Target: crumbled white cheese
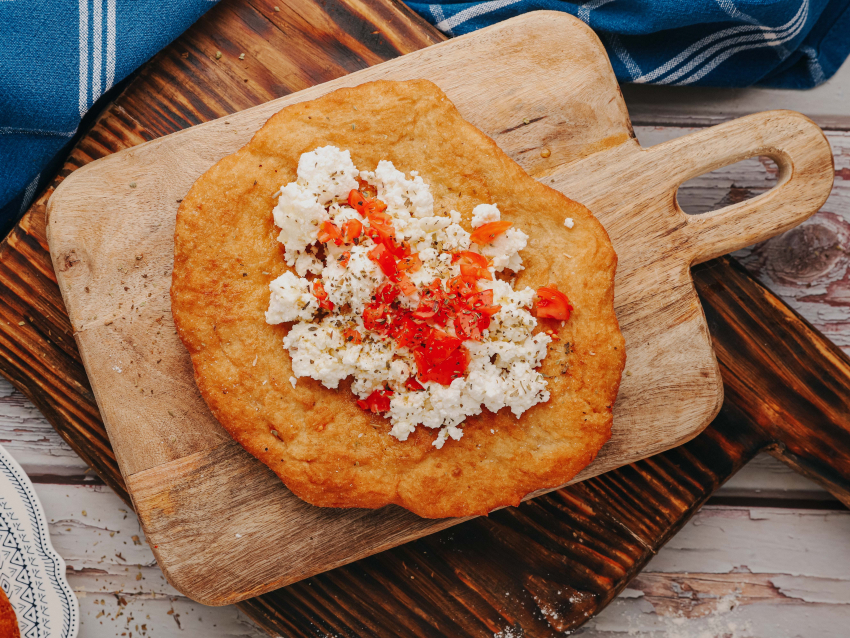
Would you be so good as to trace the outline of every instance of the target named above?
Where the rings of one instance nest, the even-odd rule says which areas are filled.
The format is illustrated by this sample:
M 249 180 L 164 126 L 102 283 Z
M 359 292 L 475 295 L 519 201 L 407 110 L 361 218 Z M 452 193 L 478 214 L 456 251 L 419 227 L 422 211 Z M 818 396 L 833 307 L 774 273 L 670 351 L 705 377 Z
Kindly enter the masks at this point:
M 500 221 L 500 212 L 496 204 L 479 204 L 473 210 L 473 215 L 471 224 L 473 228 L 477 228 L 487 223 Z
M 319 304 L 310 289 L 310 281 L 297 277 L 292 272 L 285 272 L 279 277 L 270 282 L 269 287 L 271 291 L 269 307 L 265 314 L 266 322 L 270 324 L 277 324 L 292 321 L 312 321 Z
M 359 173 L 351 160 L 350 151 L 344 151 L 332 146 L 325 146 L 301 155 L 297 169 L 298 183 L 315 195 L 319 205 L 326 206 L 335 199 L 346 199 L 351 190 L 358 188 L 357 177 Z
M 293 376 L 289 376 L 289 381 L 293 388 L 296 388 L 297 380 L 297 378 Z
M 330 260 L 322 272 L 322 279 L 325 291 L 329 294 L 329 300 L 339 307 L 349 304 L 353 314 L 361 315 L 365 304 L 369 302 L 376 287 L 386 279 L 377 264 L 368 257 L 368 252 L 375 246 L 370 242 L 364 242 L 362 245 L 349 247 L 350 258 L 346 268 L 336 259 Z
M 470 234 L 463 227 L 456 223 L 451 223 L 444 229 L 436 234 L 436 240 L 442 244 L 443 250 L 447 251 L 456 252 L 469 250 L 470 246 Z
M 356 187 L 357 172 L 348 153 L 330 146 L 302 155 L 298 170 L 298 181 L 283 186 L 274 214 L 275 223 L 281 228 L 279 240 L 286 248 L 286 261 L 301 277 L 288 272 L 270 283 L 271 296 L 266 318 L 269 323 L 297 321 L 282 342 L 291 355 L 294 376 L 289 379 L 294 388 L 297 377 L 308 376 L 321 382 L 325 387 L 336 389 L 344 378 L 353 377 L 352 392 L 364 400 L 376 390 L 392 389 L 389 413 L 391 435 L 403 441 L 420 425 L 440 430 L 433 444 L 440 449 L 448 439 L 460 440 L 464 419 L 482 412 L 482 406 L 494 412 L 508 406 L 517 417 L 535 404 L 549 400 L 546 380 L 535 370 L 546 355 L 551 338 L 543 333 L 531 336 L 538 323 L 530 311 L 535 293 L 531 288 L 516 290 L 501 280 L 479 280 L 479 289 L 493 289 L 494 303 L 502 308 L 493 316 L 481 342 L 464 341 L 470 357 L 466 375 L 446 386 L 430 381 L 422 383 L 424 390 L 409 391 L 404 383 L 416 373 L 416 363 L 409 349 L 397 347 L 395 341 L 364 329 L 362 313 L 378 286 L 387 279 L 368 255 L 376 244 L 364 234 L 357 245 L 324 244 L 325 264 L 317 257 L 317 235 L 322 221 L 331 220 L 340 228 L 344 222 L 355 218 L 368 228 L 368 220 L 347 205 L 348 192 Z M 523 268 L 519 252 L 527 246 L 528 235 L 513 227 L 482 248 L 470 243 L 470 234 L 460 225 L 461 214 L 453 209 L 448 216 L 434 216 L 434 202 L 428 184 L 414 171 L 409 179 L 389 161 L 382 160 L 375 171 L 359 171 L 359 177 L 377 188 L 378 198 L 386 204 L 398 241 L 407 241 L 419 256 L 423 267 L 408 276 L 414 284 L 421 287 L 439 279 L 443 282 L 460 274 L 459 265 L 452 263 L 452 253 L 468 250 L 481 253 L 492 260 L 491 273 L 509 268 L 515 272 Z M 310 272 L 320 281 L 335 310 L 315 321 L 318 306 L 310 281 L 302 277 Z M 502 218 L 496 204 L 484 204 L 473 208 L 473 228 Z M 345 340 L 344 332 L 355 328 L 363 338 L 359 345 Z M 419 293 L 399 299 L 403 307 L 417 308 Z M 454 335 L 451 323 L 444 329 Z
M 524 268 L 519 252 L 527 247 L 528 235 L 516 228 L 509 228 L 506 232 L 496 237 L 494 241 L 481 248 L 481 253 L 491 259 L 497 272 L 507 269 L 517 272 Z
M 322 222 L 329 219 L 329 215 L 322 204 L 317 201 L 316 195 L 306 188 L 296 182 L 291 182 L 280 189 L 280 195 L 273 213 L 275 223 L 281 230 L 277 240 L 284 244 L 286 263 L 290 266 L 294 266 L 299 255 L 309 245 L 316 241 L 317 233 Z
M 391 161 L 381 160 L 374 172 L 364 171 L 360 173 L 361 178 L 377 188 L 377 197 L 387 205 L 387 212 L 397 216 L 401 213 L 406 213 L 417 218 L 429 217 L 433 215 L 433 197 L 428 186 L 419 175 L 412 171 L 413 179 L 407 179 L 403 173 L 394 167 Z
M 566 218 L 564 224 L 567 228 L 572 229 L 574 226 L 574 220 L 571 218 Z

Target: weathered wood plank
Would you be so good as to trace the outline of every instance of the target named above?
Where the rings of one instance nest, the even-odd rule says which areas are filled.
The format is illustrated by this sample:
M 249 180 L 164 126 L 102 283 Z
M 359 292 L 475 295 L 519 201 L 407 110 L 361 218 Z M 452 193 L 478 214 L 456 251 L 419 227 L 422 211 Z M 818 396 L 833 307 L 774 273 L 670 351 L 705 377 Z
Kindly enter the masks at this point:
M 806 512 L 759 508 L 728 508 L 706 507 L 657 555 L 617 601 L 582 628 L 580 635 L 594 638 L 674 636 L 684 638 L 699 638 L 703 636 L 748 637 L 845 636 L 847 615 L 850 611 L 850 582 L 846 546 L 850 525 L 850 512 L 810 511 Z
M 593 638 L 633 636 L 643 638 L 711 636 L 791 638 L 795 636 L 843 636 L 850 603 L 850 580 L 845 549 L 850 528 L 850 511 L 802 511 L 752 507 L 705 507 L 665 546 L 619 598 L 575 634 Z M 234 607 L 202 608 L 180 596 L 163 580 L 147 545 L 135 545 L 131 536 L 140 533 L 137 519 L 109 489 L 93 487 L 37 485 L 37 491 L 52 521 L 50 527 L 54 542 L 68 561 L 70 582 L 80 598 L 84 636 L 116 636 L 123 632 L 154 636 L 178 632 L 175 614 L 189 636 L 205 634 L 213 638 L 260 635 Z M 538 612 L 555 626 L 563 618 L 558 600 L 541 597 Z M 407 562 L 410 573 L 418 578 L 417 563 Z M 514 628 L 510 621 L 504 621 L 499 631 Z M 389 596 L 391 590 L 377 590 L 377 595 Z M 803 631 L 800 619 L 806 619 L 808 630 Z M 499 597 L 498 585 L 494 583 L 491 590 Z

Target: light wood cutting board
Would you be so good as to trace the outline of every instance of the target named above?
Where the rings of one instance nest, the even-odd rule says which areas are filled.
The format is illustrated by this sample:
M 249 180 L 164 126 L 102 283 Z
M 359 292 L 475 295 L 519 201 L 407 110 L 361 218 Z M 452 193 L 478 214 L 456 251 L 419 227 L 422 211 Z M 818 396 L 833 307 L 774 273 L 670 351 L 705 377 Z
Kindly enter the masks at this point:
M 468 120 L 489 135 L 531 175 L 588 206 L 607 228 L 619 256 L 615 303 L 627 346 L 627 370 L 615 408 L 613 437 L 578 481 L 680 444 L 703 430 L 721 406 L 722 387 L 705 320 L 691 281 L 689 266 L 785 231 L 813 214 L 827 198 L 833 180 L 832 155 L 822 132 L 805 117 L 786 110 L 753 115 L 645 150 L 636 143 L 620 92 L 601 42 L 583 23 L 563 13 L 537 11 L 234 115 L 129 149 L 83 167 L 66 179 L 50 200 L 48 230 L 53 263 L 82 356 L 129 491 L 160 565 L 173 586 L 201 603 L 218 605 L 239 601 L 452 525 L 464 519 L 424 520 L 392 505 L 377 511 L 312 508 L 292 495 L 273 473 L 237 446 L 209 413 L 194 384 L 189 356 L 175 334 L 168 301 L 177 205 L 194 181 L 215 162 L 240 148 L 266 120 L 283 106 L 375 79 L 429 78 L 444 90 Z M 778 186 L 759 197 L 706 214 L 686 216 L 675 203 L 678 185 L 693 177 L 754 155 L 771 156 L 779 166 Z

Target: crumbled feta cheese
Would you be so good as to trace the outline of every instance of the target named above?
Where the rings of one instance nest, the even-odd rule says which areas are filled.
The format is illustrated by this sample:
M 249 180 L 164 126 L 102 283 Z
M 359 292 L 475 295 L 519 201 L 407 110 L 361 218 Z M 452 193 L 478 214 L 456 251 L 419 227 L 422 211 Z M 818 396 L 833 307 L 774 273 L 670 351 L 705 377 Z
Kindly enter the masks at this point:
M 389 161 L 381 160 L 374 172 L 361 172 L 361 178 L 377 188 L 377 198 L 386 203 L 390 214 L 397 214 L 402 211 L 417 218 L 429 217 L 433 215 L 433 197 L 428 186 L 421 177 L 411 173 L 414 179 L 410 180 Z
M 364 244 L 349 247 L 350 257 L 347 267 L 343 267 L 337 260 L 330 260 L 322 272 L 322 282 L 331 302 L 340 307 L 348 304 L 354 314 L 361 315 L 365 304 L 369 302 L 374 289 L 386 279 L 377 264 L 368 257 L 368 253 L 373 247 L 370 241 L 368 245 Z
M 271 291 L 269 307 L 265 314 L 266 322 L 270 324 L 277 324 L 292 321 L 311 321 L 318 307 L 318 302 L 310 290 L 310 282 L 296 276 L 290 272 L 286 272 L 279 277 L 270 282 L 269 287 Z
M 293 388 L 296 388 L 297 380 L 297 378 L 293 376 L 289 376 L 289 381 Z
M 454 252 L 465 251 L 470 249 L 470 234 L 457 223 L 451 223 L 444 229 L 437 233 L 436 237 L 438 242 L 442 244 L 444 250 Z
M 574 226 L 574 220 L 571 218 L 566 218 L 564 224 L 567 228 L 572 229 Z
M 322 204 L 318 202 L 314 193 L 295 182 L 291 182 L 280 189 L 280 195 L 276 206 L 273 211 L 275 224 L 281 229 L 277 239 L 285 246 L 286 263 L 290 266 L 294 266 L 299 255 L 309 245 L 316 241 L 317 233 L 322 222 L 329 219 L 329 215 Z
M 352 161 L 349 150 L 342 151 L 334 146 L 325 146 L 301 155 L 297 171 L 298 181 L 305 189 L 314 194 L 320 205 L 325 206 L 335 199 L 345 199 L 351 190 L 358 188 L 357 176 L 358 172 Z
M 473 210 L 473 215 L 471 224 L 473 228 L 477 228 L 487 223 L 498 221 L 500 221 L 500 212 L 496 204 L 479 204 Z
M 519 252 L 527 247 L 528 235 L 516 228 L 509 228 L 506 232 L 496 237 L 494 241 L 481 248 L 481 253 L 491 259 L 497 272 L 507 269 L 517 272 L 524 268 Z
M 285 245 L 287 262 L 301 277 L 288 272 L 270 283 L 271 295 L 266 318 L 269 323 L 297 321 L 282 342 L 291 355 L 294 388 L 298 377 L 308 376 L 335 390 L 344 378 L 353 377 L 351 391 L 363 401 L 377 390 L 392 389 L 389 404 L 390 434 L 403 442 L 419 425 L 439 430 L 433 444 L 439 449 L 449 440 L 460 440 L 465 419 L 486 409 L 495 412 L 507 406 L 518 417 L 535 404 L 549 400 L 546 381 L 537 370 L 552 339 L 546 334 L 532 334 L 538 323 L 530 311 L 535 293 L 531 288 L 516 290 L 501 280 L 478 280 L 479 289 L 493 289 L 493 304 L 501 306 L 478 342 L 464 341 L 470 359 L 465 375 L 444 386 L 433 381 L 421 382 L 423 390 L 411 391 L 405 384 L 418 370 L 411 350 L 397 346 L 394 340 L 365 329 L 362 312 L 386 277 L 368 254 L 376 245 L 365 233 L 356 244 L 324 244 L 324 264 L 320 258 L 317 235 L 322 221 L 331 220 L 339 229 L 347 220 L 356 219 L 368 228 L 369 220 L 347 205 L 348 192 L 356 186 L 357 171 L 348 152 L 327 146 L 301 156 L 297 181 L 283 186 L 273 215 L 280 230 L 279 241 Z M 452 263 L 452 253 L 469 250 L 480 252 L 493 262 L 489 272 L 523 269 L 520 253 L 527 245 L 528 235 L 513 227 L 482 248 L 470 245 L 470 234 L 460 224 L 462 215 L 453 209 L 448 216 L 435 216 L 429 185 L 413 170 L 409 179 L 389 161 L 381 160 L 374 172 L 362 171 L 358 176 L 377 188 L 378 198 L 385 203 L 399 242 L 407 241 L 423 265 L 408 277 L 419 288 L 440 279 L 443 284 L 460 274 L 460 266 Z M 317 321 L 318 304 L 311 282 L 303 277 L 313 272 L 335 309 Z M 481 204 L 472 210 L 473 228 L 501 219 L 497 204 Z M 398 298 L 401 308 L 416 309 L 420 300 L 419 292 Z M 347 342 L 344 333 L 353 328 L 362 336 L 361 343 Z M 450 335 L 455 330 L 451 322 L 444 327 Z

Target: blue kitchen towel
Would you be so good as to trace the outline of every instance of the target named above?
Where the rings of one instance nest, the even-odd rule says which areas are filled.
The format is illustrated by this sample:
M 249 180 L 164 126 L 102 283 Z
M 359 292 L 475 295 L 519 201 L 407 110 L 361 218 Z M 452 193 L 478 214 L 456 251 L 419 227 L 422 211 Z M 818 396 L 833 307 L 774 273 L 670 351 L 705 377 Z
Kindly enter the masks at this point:
M 656 84 L 742 87 L 756 84 L 769 87 L 802 89 L 814 87 L 832 76 L 850 52 L 850 0 L 591 0 L 574 2 L 563 0 L 496 0 L 481 2 L 456 2 L 436 0 L 430 3 L 406 2 L 412 9 L 447 35 L 458 36 L 530 11 L 546 9 L 570 13 L 589 25 L 600 36 L 619 81 Z
M 0 0 L 0 234 L 2 238 L 55 171 L 57 161 L 77 130 L 83 115 L 104 92 L 128 75 L 184 31 L 215 3 L 207 0 L 33 0 Z

